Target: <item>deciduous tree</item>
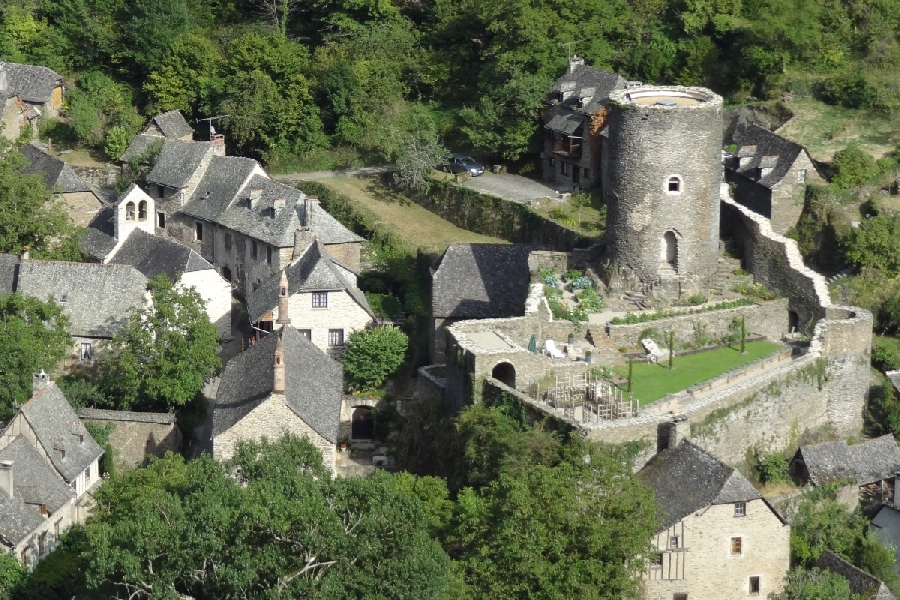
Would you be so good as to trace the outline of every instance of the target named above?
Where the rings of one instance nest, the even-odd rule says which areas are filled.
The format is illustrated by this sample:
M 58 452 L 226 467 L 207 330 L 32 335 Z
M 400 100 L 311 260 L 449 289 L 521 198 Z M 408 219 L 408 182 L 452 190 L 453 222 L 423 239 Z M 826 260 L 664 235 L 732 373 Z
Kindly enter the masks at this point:
M 347 341 L 347 348 L 342 357 L 346 383 L 354 389 L 373 389 L 379 387 L 387 377 L 394 373 L 403 362 L 408 344 L 408 337 L 400 330 L 393 327 L 378 327 L 373 329 L 357 330 L 351 333 Z

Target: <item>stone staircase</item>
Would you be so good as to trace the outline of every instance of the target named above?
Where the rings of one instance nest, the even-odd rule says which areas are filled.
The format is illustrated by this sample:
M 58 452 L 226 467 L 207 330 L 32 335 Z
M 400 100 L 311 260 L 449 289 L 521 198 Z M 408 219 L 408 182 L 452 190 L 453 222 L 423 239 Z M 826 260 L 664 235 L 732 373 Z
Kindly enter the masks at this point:
M 736 258 L 720 256 L 718 260 L 717 269 L 710 279 L 709 284 L 709 288 L 721 293 L 732 290 L 736 285 L 745 284 L 752 284 L 752 275 L 735 275 L 733 272 L 741 268 L 741 260 Z

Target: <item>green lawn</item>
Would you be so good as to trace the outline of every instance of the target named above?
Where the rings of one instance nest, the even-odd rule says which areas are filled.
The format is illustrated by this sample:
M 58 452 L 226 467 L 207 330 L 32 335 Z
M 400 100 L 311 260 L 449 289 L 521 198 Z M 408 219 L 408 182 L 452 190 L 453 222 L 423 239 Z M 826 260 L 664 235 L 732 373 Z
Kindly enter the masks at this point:
M 642 405 L 655 401 L 670 393 L 678 392 L 701 382 L 715 377 L 725 372 L 781 350 L 783 346 L 770 342 L 760 341 L 745 344 L 747 353 L 742 355 L 737 348 L 725 348 L 674 358 L 672 371 L 667 368 L 668 360 L 662 361 L 658 364 L 638 363 L 633 364 L 633 385 L 632 392 Z M 628 365 L 614 369 L 623 377 L 627 377 Z

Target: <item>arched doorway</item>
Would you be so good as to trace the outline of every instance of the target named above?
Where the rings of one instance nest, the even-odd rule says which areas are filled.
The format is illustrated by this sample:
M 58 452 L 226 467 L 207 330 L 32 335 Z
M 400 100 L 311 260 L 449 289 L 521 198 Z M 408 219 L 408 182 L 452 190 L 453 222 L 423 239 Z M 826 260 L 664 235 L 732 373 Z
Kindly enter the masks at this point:
M 662 252 L 662 258 L 668 266 L 677 271 L 678 250 L 677 249 L 677 238 L 674 232 L 668 231 L 663 235 Z
M 370 440 L 374 440 L 374 421 L 371 407 L 365 406 L 358 406 L 353 408 L 351 423 L 351 438 L 359 440 L 361 439 Z
M 796 311 L 790 310 L 788 316 L 789 320 L 788 324 L 789 328 L 789 333 L 794 333 L 798 331 L 799 327 L 799 316 Z
M 515 388 L 515 381 L 516 375 L 514 366 L 508 362 L 501 362 L 494 367 L 492 371 L 492 377 L 511 387 Z

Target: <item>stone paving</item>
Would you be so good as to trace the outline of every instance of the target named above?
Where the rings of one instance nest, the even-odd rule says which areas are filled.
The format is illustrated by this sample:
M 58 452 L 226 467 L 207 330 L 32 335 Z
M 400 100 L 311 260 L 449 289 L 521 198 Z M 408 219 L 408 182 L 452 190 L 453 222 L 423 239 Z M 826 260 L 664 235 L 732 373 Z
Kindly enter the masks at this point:
M 537 181 L 517 175 L 509 174 L 495 174 L 486 171 L 482 176 L 470 178 L 462 184 L 467 187 L 483 193 L 499 197 L 519 203 L 530 204 L 545 198 L 554 198 L 558 197 L 557 190 Z

